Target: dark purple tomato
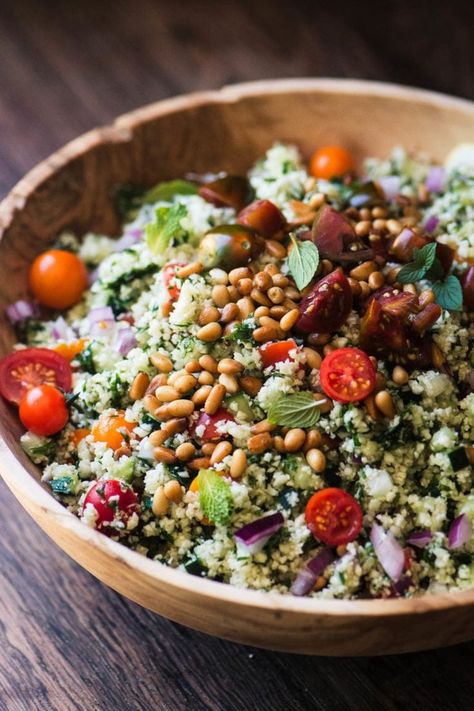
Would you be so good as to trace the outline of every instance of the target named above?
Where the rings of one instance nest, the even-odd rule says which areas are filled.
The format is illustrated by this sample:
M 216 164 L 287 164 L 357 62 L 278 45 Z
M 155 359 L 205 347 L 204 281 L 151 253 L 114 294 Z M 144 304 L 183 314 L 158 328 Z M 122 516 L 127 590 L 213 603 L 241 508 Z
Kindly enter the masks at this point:
M 332 333 L 343 325 L 352 310 L 353 298 L 350 285 L 342 270 L 338 268 L 319 281 L 312 290 L 302 301 L 299 307 L 300 315 L 296 325 L 299 330 L 305 333 Z

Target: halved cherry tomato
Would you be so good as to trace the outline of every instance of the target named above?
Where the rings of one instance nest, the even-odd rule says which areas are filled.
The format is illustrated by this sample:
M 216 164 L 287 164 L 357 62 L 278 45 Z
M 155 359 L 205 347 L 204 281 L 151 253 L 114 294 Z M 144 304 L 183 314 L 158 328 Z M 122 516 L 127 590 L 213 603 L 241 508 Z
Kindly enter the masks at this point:
M 212 415 L 202 412 L 190 428 L 190 433 L 192 437 L 204 442 L 219 440 L 226 436 L 219 432 L 218 427 L 221 423 L 235 421 L 234 417 L 225 408 L 221 407 Z M 197 434 L 196 430 L 200 429 L 203 425 L 204 427 L 202 434 Z
M 321 257 L 339 263 L 358 262 L 372 259 L 374 250 L 365 246 L 357 236 L 352 225 L 344 215 L 333 207 L 325 204 L 318 211 L 314 220 L 310 237 L 318 248 Z
M 0 360 L 0 394 L 6 399 L 17 404 L 24 392 L 30 388 L 46 383 L 54 386 L 66 392 L 70 391 L 72 384 L 72 370 L 67 360 L 52 350 L 44 348 L 29 348 L 16 351 Z
M 92 434 L 95 440 L 99 442 L 105 442 L 110 448 L 115 450 L 122 446 L 129 439 L 130 435 L 135 427 L 136 423 L 129 422 L 125 419 L 123 410 L 115 414 L 102 413 L 97 421 L 92 428 Z
M 354 161 L 350 152 L 342 146 L 334 145 L 328 145 L 316 150 L 312 156 L 310 162 L 310 172 L 314 177 L 329 180 L 334 177 L 341 176 L 350 172 L 354 169 Z
M 351 287 L 342 270 L 338 268 L 319 281 L 308 295 L 302 301 L 299 306 L 300 316 L 295 326 L 304 333 L 330 333 L 335 331 L 343 325 L 352 310 L 353 298 Z
M 93 484 L 86 495 L 83 504 L 83 511 L 89 503 L 94 507 L 97 513 L 95 528 L 100 531 L 108 533 L 119 532 L 125 528 L 129 520 L 134 513 L 138 514 L 140 510 L 137 496 L 133 489 L 121 480 L 111 479 L 110 480 L 98 481 Z
M 323 359 L 320 369 L 320 380 L 324 393 L 334 400 L 341 402 L 355 402 L 365 399 L 373 390 L 375 386 L 376 376 L 375 368 L 366 353 L 356 348 L 340 348 L 331 352 Z
M 82 440 L 90 434 L 91 434 L 91 430 L 87 428 L 78 428 L 71 433 L 70 441 L 76 448 Z
M 69 308 L 79 302 L 88 285 L 88 275 L 85 265 L 78 256 L 69 251 L 52 249 L 40 254 L 34 261 L 30 269 L 29 278 L 30 287 L 37 301 L 44 306 L 55 309 L 64 309 Z
M 55 434 L 65 427 L 67 423 L 69 415 L 64 396 L 54 385 L 44 384 L 29 389 L 22 395 L 19 406 L 19 416 L 21 421 L 25 428 L 38 435 L 45 436 L 50 436 Z
M 407 263 L 413 260 L 415 250 L 419 249 L 434 241 L 415 233 L 411 228 L 404 228 L 394 240 L 389 250 L 390 254 L 394 255 L 397 261 L 403 263 Z M 448 273 L 452 265 L 455 255 L 455 251 L 447 245 L 438 242 L 436 245 L 436 256 L 440 262 L 445 272 Z
M 253 202 L 242 210 L 237 217 L 237 223 L 250 227 L 260 235 L 269 238 L 284 228 L 286 221 L 283 215 L 277 206 L 269 200 L 258 200 Z
M 76 341 L 61 343 L 55 346 L 53 350 L 64 358 L 69 362 L 73 360 L 78 354 L 82 352 L 87 342 L 88 338 L 81 338 Z
M 306 524 L 315 538 L 332 547 L 346 544 L 356 539 L 360 532 L 362 527 L 363 514 L 359 503 L 346 491 L 335 487 L 323 489 L 315 493 L 308 501 L 305 511 L 305 518 Z
M 240 224 L 228 224 L 215 227 L 210 229 L 201 240 L 198 255 L 199 259 L 207 269 L 218 267 L 228 270 L 246 265 L 263 251 L 264 245 L 264 240 L 248 227 Z
M 176 270 L 180 267 L 186 266 L 182 263 L 178 262 L 176 263 L 171 263 L 164 266 L 162 270 L 162 276 L 164 285 L 168 292 L 169 296 L 172 301 L 176 301 L 179 297 L 181 288 L 174 281 L 176 274 Z M 174 282 L 171 284 L 172 280 Z
M 198 192 L 201 197 L 217 206 L 229 206 L 236 210 L 240 210 L 253 199 L 254 192 L 247 178 L 235 175 L 221 175 L 221 176 L 203 184 L 199 188 Z
M 294 350 L 298 346 L 293 339 L 289 339 L 289 340 L 266 344 L 258 349 L 261 357 L 264 368 L 274 365 L 278 362 L 282 362 L 287 360 L 294 361 L 293 357 L 290 355 L 290 351 Z
M 463 296 L 463 300 L 464 308 L 468 311 L 474 311 L 474 266 L 470 266 L 467 270 L 463 275 L 461 279 L 462 288 Z

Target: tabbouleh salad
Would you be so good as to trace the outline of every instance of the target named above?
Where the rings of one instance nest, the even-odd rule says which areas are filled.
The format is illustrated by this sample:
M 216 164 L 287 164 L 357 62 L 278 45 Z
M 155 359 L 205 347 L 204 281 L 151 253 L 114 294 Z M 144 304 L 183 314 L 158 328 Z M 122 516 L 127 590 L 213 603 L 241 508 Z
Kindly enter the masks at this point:
M 339 599 L 406 597 L 474 587 L 474 349 L 474 147 L 456 147 L 443 167 L 397 148 L 388 160 L 368 159 L 357 174 L 351 154 L 339 145 L 319 148 L 306 166 L 295 146 L 276 144 L 243 176 L 225 174 L 187 175 L 146 189 L 123 185 L 114 196 L 123 221 L 121 236 L 60 234 L 53 248 L 37 256 L 30 269 L 31 301 L 17 301 L 6 310 L 22 341 L 0 363 L 0 393 L 19 408 L 23 448 L 39 467 L 54 496 L 87 525 L 150 558 L 195 575 L 263 591 Z

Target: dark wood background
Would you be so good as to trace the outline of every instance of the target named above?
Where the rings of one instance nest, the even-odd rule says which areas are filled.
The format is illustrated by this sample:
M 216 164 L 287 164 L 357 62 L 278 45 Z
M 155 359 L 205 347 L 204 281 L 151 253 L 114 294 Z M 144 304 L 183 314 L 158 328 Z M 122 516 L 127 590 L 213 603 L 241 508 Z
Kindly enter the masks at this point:
M 473 55 L 474 3 L 453 1 L 381 2 L 328 2 L 288 0 L 197 1 L 119 0 L 2 0 L 0 7 L 0 195 L 6 193 L 24 172 L 67 140 L 136 106 L 179 93 L 221 86 L 226 83 L 279 76 L 343 76 L 386 80 L 431 88 L 474 99 L 474 59 Z M 96 711 L 201 710 L 236 711 L 241 709 L 365 711 L 405 709 L 472 710 L 474 643 L 421 654 L 370 659 L 336 659 L 293 656 L 247 648 L 211 638 L 165 621 L 107 589 L 64 555 L 30 520 L 4 486 L 0 483 L 0 711 Z

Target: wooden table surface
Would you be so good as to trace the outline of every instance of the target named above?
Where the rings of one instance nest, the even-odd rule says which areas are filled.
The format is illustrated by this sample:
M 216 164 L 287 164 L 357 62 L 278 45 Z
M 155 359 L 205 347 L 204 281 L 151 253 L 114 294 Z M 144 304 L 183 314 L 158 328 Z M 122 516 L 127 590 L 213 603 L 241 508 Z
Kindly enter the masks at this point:
M 426 87 L 474 99 L 473 3 L 450 1 L 328 3 L 273 0 L 243 0 L 239 2 L 128 0 L 36 0 L 4 0 L 0 7 L 0 194 L 6 193 L 23 173 L 67 140 L 136 106 L 179 93 L 221 86 L 226 83 L 279 76 L 343 76 L 386 80 Z M 415 655 L 369 659 L 338 659 L 302 657 L 257 650 L 214 639 L 166 621 L 132 603 L 102 585 L 63 554 L 34 524 L 4 486 L 0 483 L 0 709 L 11 711 L 109 711 L 186 710 L 297 709 L 370 711 L 404 709 L 473 709 L 474 643 Z

